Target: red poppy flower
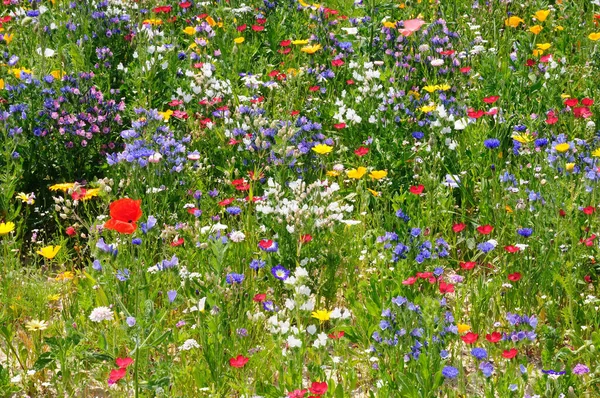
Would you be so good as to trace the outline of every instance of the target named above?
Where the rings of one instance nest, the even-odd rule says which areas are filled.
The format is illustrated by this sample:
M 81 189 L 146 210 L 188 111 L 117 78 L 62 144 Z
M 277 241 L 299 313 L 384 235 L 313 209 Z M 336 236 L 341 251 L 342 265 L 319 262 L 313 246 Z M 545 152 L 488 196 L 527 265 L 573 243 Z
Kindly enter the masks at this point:
M 547 117 L 545 122 L 550 125 L 556 124 L 557 123 L 559 119 L 558 118 L 555 114 L 554 111 L 551 111 L 547 113 Z
M 417 272 L 416 276 L 420 278 L 425 279 L 429 278 L 434 274 L 431 272 Z
M 283 41 L 282 41 L 278 44 L 282 47 L 287 47 L 291 45 L 291 40 L 285 40 Z
M 469 118 L 476 119 L 480 118 L 484 115 L 484 111 L 482 110 L 474 110 L 473 108 L 469 108 L 467 111 L 467 115 Z
M 477 262 L 460 262 L 459 265 L 462 269 L 469 270 L 473 269 L 475 267 L 476 263 Z
M 477 227 L 477 231 L 481 234 L 483 235 L 487 235 L 491 233 L 492 232 L 494 228 L 491 225 L 487 224 L 482 226 Z
M 324 395 L 327 391 L 328 387 L 327 382 L 318 382 L 314 381 L 316 382 L 312 382 L 311 386 L 309 389 L 310 393 L 321 396 L 322 395 Z
M 66 228 L 65 232 L 68 236 L 72 236 L 76 234 L 76 231 L 74 227 L 72 226 L 70 226 Z
M 108 382 L 109 385 L 115 384 L 117 382 L 121 379 L 125 377 L 127 370 L 126 368 L 120 368 L 118 369 L 114 369 L 110 371 Z
M 241 191 L 246 191 L 250 190 L 250 185 L 247 183 L 243 183 L 234 186 L 236 190 Z
M 440 52 L 441 55 L 448 56 L 453 54 L 456 52 L 453 50 L 445 50 Z
M 489 97 L 485 97 L 483 100 L 484 103 L 491 104 L 495 103 L 500 97 L 498 96 L 487 96 Z
M 424 187 L 423 185 L 419 185 L 417 186 L 411 186 L 409 189 L 410 192 L 415 195 L 419 195 L 424 191 Z
M 168 105 L 172 107 L 175 107 L 183 104 L 183 101 L 181 100 L 173 100 L 169 102 Z
M 265 24 L 266 23 L 266 19 L 264 18 L 257 18 L 256 22 L 261 25 Z
M 544 56 L 540 57 L 540 62 L 545 63 L 547 63 L 551 61 L 553 56 L 551 55 L 553 54 L 548 54 L 546 55 L 542 55 Z
M 343 331 L 336 331 L 338 332 L 333 332 L 328 335 L 329 338 L 334 339 L 338 339 L 342 338 L 345 334 L 345 332 Z
M 577 107 L 573 108 L 573 114 L 575 118 L 588 118 L 592 116 L 592 113 L 588 107 L 587 107 L 581 106 L 583 107 Z
M 179 6 L 182 8 L 186 9 L 190 7 L 191 5 L 192 4 L 188 1 L 183 2 L 179 3 Z
M 509 349 L 511 350 L 504 350 L 502 354 L 502 357 L 507 359 L 511 359 L 515 357 L 518 353 L 518 350 L 514 348 Z
M 486 340 L 492 343 L 496 343 L 501 340 L 502 336 L 501 333 L 497 332 L 494 332 L 490 334 L 486 334 L 486 337 L 485 335 Z
M 466 228 L 466 224 L 462 223 L 457 223 L 452 226 L 452 229 L 454 233 L 458 233 L 462 231 Z
M 132 358 L 128 357 L 124 358 L 116 358 L 116 365 L 120 368 L 126 368 L 131 365 L 134 361 Z
M 417 278 L 413 276 L 410 277 L 403 281 L 402 282 L 403 285 L 413 285 L 417 280 Z
M 135 200 L 127 198 L 123 198 L 110 203 L 110 219 L 104 224 L 104 228 L 116 231 L 120 233 L 129 234 L 133 233 L 137 227 L 136 223 L 142 215 L 141 204 L 141 200 Z
M 312 86 L 309 88 L 309 92 L 314 92 L 319 91 L 320 87 L 318 86 Z
M 584 276 L 584 278 L 585 282 L 590 283 L 592 282 L 592 279 L 590 275 L 588 275 Z
M 182 245 L 184 242 L 184 238 L 179 238 L 179 239 L 170 243 L 170 246 L 175 247 Z
M 572 107 L 576 106 L 579 102 L 579 100 L 575 98 L 565 99 L 564 104 L 565 106 Z
M 220 206 L 227 206 L 234 202 L 235 198 L 228 198 L 218 202 L 219 207 Z
M 560 217 L 564 217 L 566 216 L 566 212 L 562 209 L 559 210 L 559 215 Z
M 462 67 L 464 68 L 460 68 L 460 72 L 464 74 L 468 74 L 471 70 L 473 68 L 469 67 Z
M 344 129 L 346 126 L 346 124 L 344 123 L 337 123 L 339 124 L 334 124 L 333 127 L 338 130 Z
M 583 213 L 587 215 L 592 215 L 594 213 L 595 209 L 593 206 L 588 206 L 583 209 Z
M 262 294 L 256 294 L 253 298 L 252 300 L 259 303 L 264 301 L 266 298 L 266 294 L 264 293 L 260 293 Z
M 271 248 L 273 244 L 273 241 L 271 240 L 266 240 L 264 239 L 259 242 L 259 246 L 265 250 Z
M 349 85 L 353 85 L 355 84 L 354 80 L 350 79 L 346 81 L 346 84 Z
M 513 282 L 519 281 L 520 280 L 522 276 L 521 273 L 517 272 L 516 272 L 508 275 L 508 279 Z
M 305 235 L 301 235 L 299 241 L 301 242 L 299 243 L 305 244 L 310 242 L 314 239 L 313 238 L 310 234 L 303 234 Z
M 478 334 L 471 332 L 469 332 L 462 336 L 461 335 L 461 340 L 467 344 L 471 344 L 475 343 L 478 339 Z
M 515 253 L 520 251 L 520 249 L 516 246 L 510 245 L 508 245 L 504 247 L 505 251 L 507 251 L 509 253 Z
M 358 156 L 361 157 L 365 155 L 369 152 L 369 148 L 365 147 L 366 146 L 362 146 L 358 148 L 353 152 Z
M 454 285 L 447 283 L 443 281 L 440 281 L 439 288 L 439 290 L 441 294 L 452 293 L 456 290 L 454 290 Z
M 264 31 L 265 27 L 260 25 L 253 25 L 252 28 L 252 30 L 257 32 Z
M 594 104 L 594 100 L 589 98 L 583 98 L 581 101 L 582 105 L 586 106 L 587 107 L 592 106 Z
M 249 360 L 250 359 L 241 355 L 236 356 L 238 357 L 232 358 L 229 361 L 230 366 L 234 367 L 235 368 L 241 368 L 245 366 L 245 365 Z
M 531 67 L 533 67 L 535 65 L 535 61 L 532 59 L 527 59 L 526 64 L 526 66 Z
M 344 65 L 344 61 L 341 59 L 336 59 L 331 61 L 332 66 L 337 67 Z
M 246 31 L 247 25 L 245 24 L 242 25 L 238 26 L 237 25 L 236 30 L 239 32 L 243 32 L 245 29 Z

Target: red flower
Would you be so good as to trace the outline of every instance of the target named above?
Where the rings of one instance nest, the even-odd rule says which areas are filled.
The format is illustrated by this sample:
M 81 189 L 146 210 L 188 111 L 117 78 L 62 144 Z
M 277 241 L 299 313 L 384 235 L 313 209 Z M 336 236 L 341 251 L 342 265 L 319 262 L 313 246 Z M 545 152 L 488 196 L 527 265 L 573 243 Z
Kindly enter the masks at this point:
M 487 96 L 489 97 L 485 97 L 483 100 L 484 103 L 491 104 L 495 103 L 500 97 L 498 96 Z
M 593 206 L 588 206 L 583 209 L 583 213 L 587 215 L 592 215 L 594 213 L 595 209 Z
M 244 32 L 242 31 L 246 30 L 247 26 L 248 25 L 245 24 L 241 25 L 235 28 L 239 32 Z
M 417 186 L 411 186 L 409 189 L 409 190 L 412 194 L 419 195 L 424 191 L 424 187 L 423 185 L 419 185 Z
M 423 279 L 427 279 L 430 278 L 433 274 L 432 272 L 417 272 L 416 276 Z
M 467 344 L 471 344 L 475 343 L 478 339 L 478 334 L 471 332 L 469 332 L 462 336 L 461 337 L 462 341 L 466 343 Z
M 519 272 L 515 272 L 508 275 L 508 279 L 513 282 L 519 281 L 520 280 L 522 276 Z
M 582 105 L 588 107 L 593 105 L 594 104 L 594 100 L 589 98 L 583 98 L 581 101 Z
M 515 357 L 518 353 L 518 350 L 514 348 L 509 349 L 511 350 L 504 350 L 502 354 L 502 357 L 507 359 L 511 359 Z
M 487 235 L 491 233 L 492 232 L 494 228 L 491 225 L 487 224 L 482 226 L 477 227 L 477 231 L 481 234 L 483 235 Z
M 403 285 L 413 285 L 417 280 L 417 278 L 413 276 L 410 277 L 403 281 L 402 282 Z
M 311 86 L 309 89 L 310 92 L 315 92 L 319 90 L 321 88 L 318 86 Z
M 465 229 L 466 228 L 466 224 L 462 223 L 457 223 L 452 226 L 452 229 L 454 233 L 458 233 Z
M 528 59 L 526 62 L 526 66 L 531 67 L 533 67 L 535 65 L 535 61 L 532 59 Z
M 334 124 L 333 127 L 338 130 L 344 129 L 346 126 L 346 124 L 344 123 L 337 123 L 339 124 Z
M 70 226 L 66 228 L 65 232 L 68 236 L 72 236 L 76 234 L 75 228 L 72 226 Z
M 575 118 L 588 118 L 592 116 L 592 112 L 590 111 L 588 107 L 581 106 L 583 107 L 577 107 L 573 108 L 573 114 Z
M 567 99 L 564 101 L 564 105 L 569 107 L 573 107 L 577 105 L 579 101 L 579 100 L 575 98 L 570 98 L 572 99 Z
M 314 239 L 313 238 L 310 234 L 303 234 L 305 235 L 301 235 L 299 241 L 301 242 L 299 243 L 305 244 L 310 242 Z
M 476 263 L 477 262 L 460 262 L 459 265 L 462 269 L 469 270 L 473 269 L 475 267 Z
M 311 386 L 309 389 L 310 393 L 317 395 L 324 395 L 327 391 L 328 387 L 327 382 L 318 382 L 314 381 L 316 382 L 312 382 Z
M 110 214 L 111 218 L 104 224 L 104 228 L 116 231 L 120 233 L 129 234 L 133 233 L 137 227 L 136 223 L 142 215 L 141 204 L 141 200 L 135 200 L 127 198 L 123 198 L 110 203 Z
M 329 338 L 334 339 L 338 339 L 342 338 L 345 334 L 345 332 L 343 331 L 336 331 L 338 332 L 333 332 L 328 335 Z
M 120 368 L 126 368 L 131 365 L 134 361 L 132 358 L 128 357 L 124 358 L 116 358 L 116 365 Z
M 358 148 L 353 152 L 358 156 L 361 157 L 365 155 L 369 152 L 369 148 L 365 147 L 366 146 L 362 146 Z
M 235 199 L 233 198 L 228 198 L 223 200 L 218 203 L 219 206 L 227 206 L 234 202 Z
M 485 335 L 486 340 L 492 343 L 496 343 L 501 340 L 502 336 L 501 333 L 497 332 L 494 332 L 490 334 L 486 334 L 486 337 Z
M 291 40 L 284 40 L 279 43 L 281 47 L 287 47 L 291 45 Z
M 547 114 L 546 124 L 552 125 L 558 122 L 559 119 L 558 118 L 554 112 L 555 111 L 549 111 Z
M 469 118 L 476 119 L 480 118 L 484 115 L 484 111 L 482 110 L 474 110 L 473 108 L 469 108 L 467 111 L 467 114 Z
M 336 59 L 331 61 L 332 66 L 337 67 L 344 65 L 344 61 L 341 59 Z
M 466 74 L 470 72 L 472 68 L 470 67 L 462 67 L 464 68 L 460 68 L 460 72 L 464 74 Z
M 454 285 L 447 283 L 443 281 L 440 281 L 439 288 L 440 293 L 444 294 L 448 293 L 452 293 L 456 290 L 454 290 Z
M 182 8 L 186 9 L 190 7 L 191 5 L 192 4 L 188 1 L 183 2 L 179 3 L 179 6 Z
M 566 212 L 562 209 L 559 210 L 559 215 L 560 217 L 564 217 L 566 216 Z
M 230 366 L 234 367 L 235 368 L 241 368 L 245 366 L 245 365 L 249 360 L 250 359 L 241 355 L 236 356 L 238 357 L 232 358 L 229 361 Z
M 170 246 L 175 247 L 182 245 L 184 242 L 184 238 L 179 238 L 179 239 L 170 243 Z
M 84 188 L 80 188 L 76 191 L 72 192 L 71 196 L 73 200 L 79 200 L 85 197 L 86 195 L 86 189 Z
M 252 28 L 253 31 L 259 32 L 264 30 L 265 28 L 264 26 L 258 25 L 253 25 Z
M 117 382 L 121 379 L 125 377 L 127 371 L 126 368 L 118 368 L 120 369 L 115 369 L 110 371 L 108 382 L 109 385 L 115 384 Z
M 504 247 L 505 251 L 506 251 L 510 253 L 515 253 L 521 250 L 516 246 L 510 245 Z
M 585 282 L 590 283 L 592 282 L 592 279 L 590 275 L 588 275 L 584 276 L 584 278 Z
M 271 248 L 273 244 L 273 241 L 271 240 L 266 240 L 264 239 L 259 242 L 259 246 L 265 250 Z
M 264 301 L 266 298 L 266 294 L 264 293 L 260 293 L 262 294 L 256 294 L 253 298 L 252 300 L 259 303 Z

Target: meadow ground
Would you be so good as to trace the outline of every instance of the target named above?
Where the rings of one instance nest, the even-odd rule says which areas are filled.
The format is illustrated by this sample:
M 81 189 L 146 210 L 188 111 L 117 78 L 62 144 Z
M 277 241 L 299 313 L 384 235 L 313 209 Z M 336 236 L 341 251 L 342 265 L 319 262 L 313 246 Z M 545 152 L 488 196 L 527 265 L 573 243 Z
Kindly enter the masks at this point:
M 156 1 L 152 0 L 2 0 L 0 16 L 0 397 L 504 397 L 600 397 L 599 233 L 600 134 L 599 130 L 600 0 L 519 1 L 327 0 L 319 4 L 297 0 Z

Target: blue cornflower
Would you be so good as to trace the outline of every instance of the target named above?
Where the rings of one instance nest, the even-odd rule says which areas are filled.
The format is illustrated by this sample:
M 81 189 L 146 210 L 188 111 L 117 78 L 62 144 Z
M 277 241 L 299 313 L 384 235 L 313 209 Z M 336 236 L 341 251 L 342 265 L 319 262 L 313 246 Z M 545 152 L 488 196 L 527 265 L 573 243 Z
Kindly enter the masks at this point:
M 442 374 L 445 378 L 452 379 L 456 378 L 459 374 L 459 372 L 457 368 L 450 366 L 445 366 L 442 370 Z
M 170 303 L 172 303 L 175 299 L 177 295 L 177 291 L 173 290 L 169 290 L 167 293 L 168 298 Z
M 231 285 L 232 284 L 240 284 L 242 283 L 244 279 L 244 275 L 242 274 L 234 273 L 230 273 L 226 275 L 226 282 Z
M 129 280 L 130 272 L 128 269 L 124 269 L 122 270 L 118 270 L 116 274 L 117 279 L 122 282 Z
M 271 272 L 275 278 L 283 281 L 287 279 L 289 277 L 290 271 L 285 268 L 279 264 L 273 268 L 272 267 Z
M 486 359 L 488 354 L 486 350 L 484 348 L 476 347 L 471 350 L 471 355 L 480 360 L 485 359 Z
M 274 311 L 275 309 L 275 307 L 273 301 L 269 300 L 262 302 L 263 309 L 266 311 Z
M 492 364 L 488 362 L 483 362 L 479 367 L 485 377 L 490 377 L 492 374 L 494 370 L 494 368 Z
M 132 244 L 135 245 L 141 245 L 142 241 L 140 238 L 135 238 L 133 239 L 132 240 Z
M 102 266 L 99 260 L 95 259 L 92 264 L 92 268 L 97 271 L 102 271 Z
M 231 206 L 226 208 L 226 212 L 231 215 L 239 215 L 242 211 L 239 207 L 235 206 Z
M 495 245 L 492 243 L 488 241 L 486 242 L 481 243 L 477 246 L 478 248 L 478 249 L 485 253 L 487 253 L 491 251 L 495 248 Z
M 489 138 L 491 139 L 486 139 L 484 142 L 484 146 L 489 149 L 494 149 L 499 147 L 500 145 L 500 140 L 495 138 Z
M 521 228 L 517 230 L 517 233 L 521 236 L 525 237 L 526 238 L 530 237 L 533 233 L 533 229 L 529 228 Z
M 258 270 L 262 268 L 266 265 L 265 261 L 258 259 L 253 259 L 250 263 L 249 265 L 251 269 L 256 270 Z

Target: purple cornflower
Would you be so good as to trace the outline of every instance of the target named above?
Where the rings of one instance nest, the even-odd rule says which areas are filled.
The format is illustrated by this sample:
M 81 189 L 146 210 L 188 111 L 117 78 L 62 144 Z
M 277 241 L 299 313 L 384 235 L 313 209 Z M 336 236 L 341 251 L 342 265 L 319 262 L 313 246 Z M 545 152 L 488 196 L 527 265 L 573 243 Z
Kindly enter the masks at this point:
M 495 149 L 499 147 L 500 145 L 500 140 L 499 140 L 495 138 L 489 138 L 491 139 L 486 139 L 484 142 L 484 146 L 489 149 Z
M 177 295 L 177 291 L 173 290 L 169 290 L 167 293 L 168 298 L 170 303 L 171 303 L 176 299 Z
M 284 281 L 285 280 L 289 277 L 290 271 L 285 268 L 279 264 L 278 265 L 272 268 L 271 271 L 272 275 L 277 279 Z
M 487 355 L 487 351 L 483 348 L 476 347 L 471 350 L 471 355 L 480 360 L 486 359 L 488 354 Z
M 526 238 L 530 237 L 533 233 L 533 229 L 529 228 L 519 228 L 521 229 L 517 229 L 517 231 L 518 235 L 519 235 Z
M 265 261 L 258 259 L 253 259 L 250 263 L 249 265 L 251 269 L 256 270 L 258 270 L 262 268 L 266 265 Z
M 226 277 L 226 282 L 231 285 L 232 284 L 240 284 L 242 283 L 244 279 L 244 275 L 243 274 L 233 273 L 229 273 Z
M 445 378 L 449 379 L 453 379 L 456 378 L 459 374 L 459 372 L 457 368 L 450 366 L 445 366 L 442 370 L 442 374 Z
M 574 375 L 575 374 L 578 375 L 582 375 L 590 372 L 590 369 L 585 365 L 580 363 L 576 365 L 575 366 L 572 371 Z

